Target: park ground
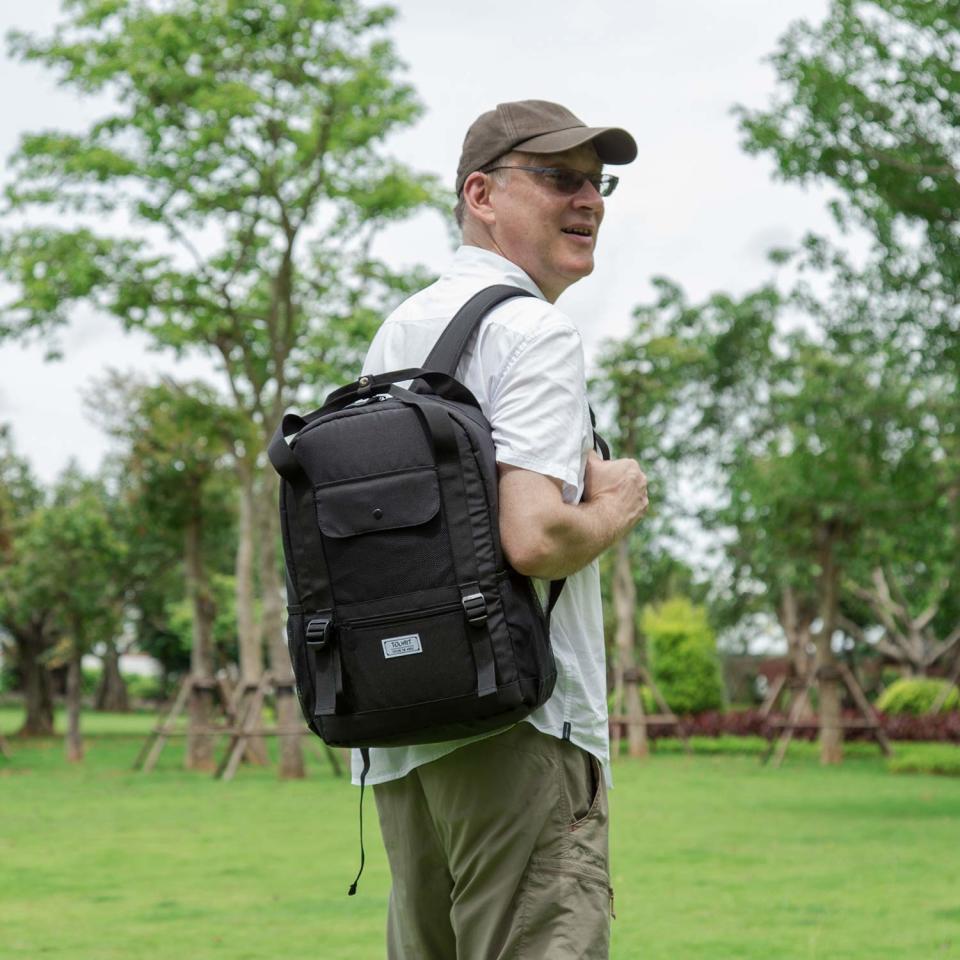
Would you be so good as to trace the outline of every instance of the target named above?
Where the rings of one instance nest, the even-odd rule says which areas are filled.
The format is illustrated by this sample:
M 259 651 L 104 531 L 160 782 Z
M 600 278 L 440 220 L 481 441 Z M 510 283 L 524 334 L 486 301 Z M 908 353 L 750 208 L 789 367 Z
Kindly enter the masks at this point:
M 372 804 L 366 809 L 367 865 L 356 897 L 345 896 L 358 864 L 357 792 L 312 753 L 308 780 L 279 783 L 274 770 L 242 768 L 232 783 L 183 771 L 180 747 L 167 746 L 155 773 L 135 774 L 130 768 L 153 718 L 146 715 L 87 715 L 87 757 L 81 765 L 67 766 L 61 740 L 11 741 L 11 758 L 0 758 L 0 952 L 1 960 L 183 960 L 270 960 L 305 956 L 313 960 L 373 960 L 383 957 L 383 928 L 389 880 Z M 795 744 L 781 770 L 760 767 L 755 743 L 722 740 L 698 742 L 693 757 L 666 743 L 648 761 L 618 760 L 611 800 L 613 881 L 616 897 L 612 958 L 624 960 L 960 960 L 960 779 L 892 772 L 870 745 L 852 745 L 842 768 L 822 769 L 810 744 Z M 16 710 L 0 709 L 0 730 L 9 734 L 20 720 Z

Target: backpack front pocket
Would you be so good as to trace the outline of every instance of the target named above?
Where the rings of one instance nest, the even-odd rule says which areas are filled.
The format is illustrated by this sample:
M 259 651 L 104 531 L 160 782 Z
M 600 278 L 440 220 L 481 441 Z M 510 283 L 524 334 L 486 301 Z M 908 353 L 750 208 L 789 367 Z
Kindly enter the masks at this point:
M 437 472 L 434 466 L 424 466 L 318 485 L 314 490 L 317 525 L 323 536 L 323 551 L 337 605 L 371 601 L 392 595 L 447 586 L 452 582 L 453 560 L 443 519 Z
M 470 629 L 461 603 L 450 603 L 413 612 L 341 622 L 337 630 L 344 675 L 344 698 L 350 712 L 366 712 L 426 703 L 467 696 L 476 692 L 477 678 L 471 647 Z

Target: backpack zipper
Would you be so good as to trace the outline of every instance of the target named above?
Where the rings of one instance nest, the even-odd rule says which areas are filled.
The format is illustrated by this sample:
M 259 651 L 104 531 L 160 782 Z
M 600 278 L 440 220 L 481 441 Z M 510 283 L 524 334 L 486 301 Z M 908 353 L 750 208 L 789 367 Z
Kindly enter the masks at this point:
M 367 627 L 390 623 L 399 623 L 448 612 L 463 611 L 462 603 L 454 601 L 438 605 L 387 615 L 381 615 L 365 618 L 348 620 L 340 624 L 341 628 L 352 629 L 360 627 Z

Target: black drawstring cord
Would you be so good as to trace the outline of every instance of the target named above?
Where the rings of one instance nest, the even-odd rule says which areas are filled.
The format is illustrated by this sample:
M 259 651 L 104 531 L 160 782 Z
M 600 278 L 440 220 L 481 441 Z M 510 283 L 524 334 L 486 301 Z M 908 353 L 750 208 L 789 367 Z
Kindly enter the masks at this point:
M 360 800 L 359 807 L 360 829 L 360 849 L 361 853 L 360 868 L 356 877 L 348 891 L 348 895 L 352 896 L 356 894 L 359 880 L 364 868 L 365 860 L 365 855 L 363 841 L 363 799 L 365 787 L 365 780 L 370 768 L 370 758 L 369 749 L 365 748 L 360 749 L 363 762 L 363 766 L 360 779 Z

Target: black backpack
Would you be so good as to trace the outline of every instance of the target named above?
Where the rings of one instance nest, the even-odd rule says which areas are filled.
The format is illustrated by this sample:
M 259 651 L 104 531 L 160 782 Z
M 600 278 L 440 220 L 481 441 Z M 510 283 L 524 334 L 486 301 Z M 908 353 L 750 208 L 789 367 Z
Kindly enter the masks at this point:
M 512 570 L 502 554 L 498 525 L 498 477 L 491 430 L 474 396 L 453 377 L 462 351 L 487 311 L 507 298 L 531 295 L 516 287 L 499 285 L 478 292 L 453 318 L 422 367 L 363 377 L 331 394 L 321 408 L 303 417 L 287 413 L 269 445 L 270 460 L 281 477 L 280 508 L 288 594 L 288 643 L 300 704 L 309 727 L 328 744 L 363 748 L 449 740 L 486 732 L 517 722 L 547 700 L 555 685 L 556 669 L 549 639 L 549 615 L 564 582 L 553 581 L 546 607 L 542 606 L 530 580 Z

